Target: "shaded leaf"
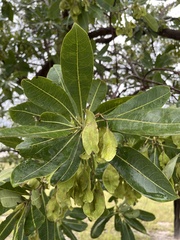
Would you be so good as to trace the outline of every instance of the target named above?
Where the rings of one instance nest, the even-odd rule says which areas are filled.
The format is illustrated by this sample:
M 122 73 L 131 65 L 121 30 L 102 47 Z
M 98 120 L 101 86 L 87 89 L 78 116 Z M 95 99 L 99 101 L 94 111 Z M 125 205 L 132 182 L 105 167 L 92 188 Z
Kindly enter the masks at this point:
M 38 230 L 41 227 L 45 220 L 45 218 L 41 211 L 37 208 L 36 207 L 31 205 L 30 209 L 26 217 L 25 226 L 24 225 L 25 234 L 28 235 L 32 234 L 33 232 Z
M 64 138 L 60 139 L 59 145 L 59 149 L 55 149 L 55 152 L 52 148 L 52 154 L 50 158 L 48 157 L 46 161 L 42 160 L 35 160 L 31 159 L 23 161 L 21 164 L 16 167 L 12 173 L 11 178 L 11 179 L 13 186 L 19 185 L 19 184 L 24 182 L 25 181 L 30 179 L 39 177 L 46 176 L 52 173 L 60 167 L 62 163 L 64 163 L 68 158 L 69 160 L 69 149 L 73 148 L 75 144 L 76 144 L 79 137 L 80 136 L 74 135 L 72 136 L 68 136 L 65 140 Z
M 5 220 L 1 222 L 0 227 L 0 239 L 5 240 L 13 230 L 14 228 L 14 226 L 20 214 L 20 211 L 15 211 L 13 212 L 7 216 Z
M 154 200 L 159 201 L 171 201 L 176 199 L 177 197 L 171 184 L 160 170 L 156 166 L 140 153 L 132 148 L 126 147 L 122 147 L 117 153 L 117 155 L 111 163 L 116 169 L 119 173 L 127 182 L 130 185 L 136 190 L 147 197 Z
M 76 172 L 79 166 L 80 162 L 80 157 L 79 157 L 82 152 L 82 148 L 81 139 L 80 137 L 77 139 L 76 139 L 69 149 L 68 154 L 66 157 L 66 161 L 60 165 L 59 169 L 53 174 L 51 178 L 51 182 L 52 184 L 56 184 L 59 181 L 66 181 L 72 177 Z
M 91 229 L 91 237 L 93 238 L 97 238 L 101 235 L 105 228 L 106 223 L 109 221 L 114 214 L 114 212 L 109 212 L 108 214 L 105 210 L 105 213 L 100 217 L 96 220 Z
M 6 137 L 8 138 L 0 138 L 0 142 L 7 146 L 11 148 L 15 148 L 16 146 L 22 142 L 22 140 L 20 138 L 16 137 L 8 137 L 10 138 Z

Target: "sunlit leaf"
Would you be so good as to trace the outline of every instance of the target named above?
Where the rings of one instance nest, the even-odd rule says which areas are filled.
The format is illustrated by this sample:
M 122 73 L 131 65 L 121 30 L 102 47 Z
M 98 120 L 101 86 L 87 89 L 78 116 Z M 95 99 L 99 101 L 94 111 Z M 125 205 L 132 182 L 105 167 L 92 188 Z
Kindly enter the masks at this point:
M 92 81 L 93 69 L 93 54 L 91 44 L 88 37 L 87 33 L 80 27 L 75 23 L 72 28 L 64 38 L 60 56 L 61 58 L 61 62 L 63 77 L 66 86 L 68 90 L 70 95 L 74 101 L 81 117 L 83 116 L 83 109 L 85 109 L 88 96 Z

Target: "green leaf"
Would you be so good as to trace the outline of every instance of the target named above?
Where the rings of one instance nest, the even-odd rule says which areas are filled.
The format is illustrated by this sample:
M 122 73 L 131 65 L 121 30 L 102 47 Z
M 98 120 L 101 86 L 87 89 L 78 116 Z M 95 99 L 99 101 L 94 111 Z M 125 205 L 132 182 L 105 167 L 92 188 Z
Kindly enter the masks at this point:
M 112 99 L 108 101 L 104 102 L 98 106 L 98 107 L 95 112 L 96 113 L 107 114 L 112 111 L 118 106 L 121 104 L 125 103 L 127 101 L 133 97 L 131 97 L 127 96 L 129 97 L 125 97 L 114 99 Z
M 133 218 L 129 218 L 125 217 L 125 219 L 126 223 L 136 230 L 144 234 L 146 234 L 147 233 L 145 228 L 137 219 Z
M 104 9 L 109 11 L 111 8 L 112 6 L 113 8 L 114 2 L 113 0 L 97 0 L 97 2 L 103 9 L 104 7 Z
M 13 21 L 14 13 L 12 6 L 12 4 L 11 3 L 6 1 L 6 0 L 1 1 L 3 2 L 2 9 L 2 15 L 5 19 L 6 17 L 11 21 Z
M 55 83 L 59 85 L 65 90 L 64 82 L 63 79 L 61 65 L 59 64 L 54 64 L 53 67 L 51 67 L 47 75 L 47 78 L 51 80 Z
M 36 105 L 31 102 L 27 102 L 20 104 L 14 107 L 10 108 L 9 113 L 10 111 L 10 115 L 13 121 L 21 125 L 35 125 L 35 124 L 38 120 L 39 119 L 41 114 L 45 111 L 44 109 Z
M 67 225 L 69 229 L 70 228 L 72 230 L 79 232 L 80 232 L 84 231 L 87 227 L 88 226 L 87 223 L 84 222 L 79 220 L 65 218 L 63 221 L 63 224 Z
M 164 86 L 157 86 L 147 91 L 137 95 L 124 103 L 115 108 L 113 111 L 108 114 L 108 118 L 110 116 L 119 117 L 125 114 L 128 114 L 132 112 L 135 112 L 141 109 L 144 111 L 145 110 L 150 110 L 155 108 L 162 107 L 170 97 L 170 92 L 168 87 Z
M 176 163 L 178 159 L 180 154 L 177 155 L 169 161 L 163 170 L 164 175 L 169 179 L 171 178 L 175 169 Z
M 60 7 L 59 9 L 60 0 L 56 0 L 55 2 L 52 2 L 51 6 L 49 8 L 48 13 L 48 17 L 53 20 L 60 17 Z
M 12 208 L 16 206 L 20 203 L 22 202 L 22 199 L 21 195 L 15 192 L 11 191 L 7 189 L 2 189 L 4 190 L 0 190 L 0 199 L 1 203 L 3 206 L 4 207 L 8 208 Z
M 22 142 L 22 140 L 16 137 L 11 137 L 13 138 L 9 137 L 10 138 L 6 137 L 8 138 L 0 138 L 0 142 L 7 146 L 11 148 L 15 148 L 16 146 Z
M 67 94 L 61 87 L 54 83 L 50 80 L 42 77 L 37 77 L 39 78 L 34 78 L 31 80 L 23 80 L 22 82 L 22 86 L 26 95 L 30 101 L 42 108 L 47 110 L 48 111 L 58 113 L 64 115 L 68 117 L 69 116 L 74 117 L 74 111 L 71 103 L 69 98 Z
M 46 206 L 48 201 L 49 200 L 47 196 L 46 196 L 44 191 L 42 191 L 41 194 L 42 198 L 42 202 L 43 204 L 40 210 L 42 210 L 41 211 L 45 218 L 45 220 L 39 229 L 39 238 L 45 240 L 50 240 L 55 239 L 60 240 L 64 238 L 60 238 L 58 232 L 60 232 L 58 228 L 59 228 L 58 223 L 50 222 L 47 218 L 46 210 Z
M 17 220 L 17 221 L 14 227 L 13 234 L 13 240 L 25 240 L 27 239 L 24 234 L 24 226 L 26 214 L 26 207 L 23 208 L 25 209 L 23 209 L 21 214 Z
M 69 239 L 73 240 L 77 240 L 76 236 L 73 234 L 71 230 L 66 224 L 62 223 L 63 232 L 64 232 Z
M 41 160 L 35 160 L 31 159 L 23 161 L 23 162 L 16 167 L 12 173 L 11 177 L 11 181 L 13 185 L 14 186 L 18 185 L 23 182 L 30 179 L 49 175 L 50 174 L 57 170 L 61 165 L 62 164 L 69 159 L 69 152 L 71 148 L 72 150 L 77 143 L 79 138 L 79 136 L 77 135 L 71 135 L 65 138 L 57 139 L 57 144 L 54 149 L 52 148 L 51 150 L 50 144 L 47 148 L 47 151 L 45 151 L 41 154 L 43 154 L 43 157 L 46 152 L 50 151 L 51 158 L 48 154 L 47 159 Z M 38 152 L 38 147 L 37 150 Z
M 157 21 L 151 14 L 147 13 L 145 14 L 147 15 L 143 16 L 144 21 L 148 24 L 148 25 L 154 32 L 158 32 L 159 26 Z
M 139 219 L 143 221 L 151 221 L 155 220 L 155 215 L 146 211 L 142 210 L 139 210 L 139 214 L 140 213 L 138 217 L 138 219 Z
M 86 107 L 87 100 L 92 81 L 93 71 L 93 54 L 91 44 L 88 37 L 87 33 L 80 27 L 75 23 L 72 28 L 69 32 L 64 38 L 61 50 L 61 62 L 63 77 L 64 81 L 69 93 L 74 101 L 77 107 L 79 113 L 82 118 L 83 116 L 83 111 Z
M 65 157 L 67 158 L 65 162 L 60 165 L 59 169 L 53 174 L 51 178 L 51 182 L 52 184 L 56 184 L 59 181 L 66 181 L 72 177 L 76 172 L 79 166 L 80 162 L 80 157 L 79 157 L 82 152 L 83 148 L 82 147 L 81 139 L 80 137 L 73 142 L 75 143 L 70 145 L 72 146 L 69 148 L 68 155 Z
M 134 234 L 133 233 L 131 229 L 127 223 L 123 221 L 121 224 L 121 240 L 135 240 Z
M 70 210 L 67 212 L 67 216 L 70 216 L 71 218 L 80 219 L 78 220 L 83 220 L 87 217 L 86 216 L 83 211 L 82 208 L 75 207 L 75 208 L 72 209 L 74 210 Z
M 105 228 L 106 223 L 109 221 L 114 214 L 113 212 L 109 212 L 107 215 L 106 211 L 103 215 L 96 220 L 91 229 L 91 237 L 93 238 L 97 238 L 101 235 Z
M 88 98 L 89 108 L 90 111 L 94 112 L 105 97 L 106 96 L 107 88 L 106 84 L 103 81 L 99 80 L 93 80 L 92 83 Z
M 163 201 L 161 202 L 176 200 L 177 196 L 171 184 L 160 170 L 150 161 L 140 153 L 134 149 L 127 147 L 122 147 L 117 153 L 117 155 L 111 163 L 116 169 L 119 173 L 127 182 L 130 185 L 136 190 L 147 197 L 154 200 L 159 201 Z
M 0 129 L 0 137 L 3 138 L 9 138 L 20 137 L 39 138 L 58 138 L 64 136 L 65 136 L 76 130 L 76 128 L 73 128 L 67 127 L 64 129 L 57 129 L 57 127 L 53 129 L 54 128 L 50 128 L 38 126 L 33 126 L 25 125 L 20 127 L 8 128 Z
M 146 110 L 143 109 L 135 111 L 134 112 L 112 117 L 106 117 L 106 121 L 107 119 L 110 127 L 112 131 L 122 132 L 130 134 L 140 135 L 153 136 L 164 136 L 179 135 L 180 133 L 180 109 L 166 108 L 160 108 L 162 109 Z
M 38 230 L 41 227 L 45 220 L 45 218 L 41 211 L 34 206 L 31 205 L 31 206 L 28 213 L 26 217 L 25 226 L 24 225 L 25 234 L 28 235 L 32 234 L 33 232 Z
M 0 227 L 0 239 L 5 240 L 13 230 L 18 217 L 19 217 L 20 211 L 15 211 L 13 212 L 7 216 L 5 220 L 1 222 Z

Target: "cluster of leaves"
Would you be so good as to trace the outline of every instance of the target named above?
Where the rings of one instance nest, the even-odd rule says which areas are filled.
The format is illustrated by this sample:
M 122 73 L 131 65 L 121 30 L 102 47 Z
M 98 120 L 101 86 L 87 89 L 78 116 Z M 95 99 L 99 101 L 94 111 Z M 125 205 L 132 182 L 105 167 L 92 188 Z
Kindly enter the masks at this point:
M 162 108 L 170 96 L 169 88 L 165 86 L 159 86 L 131 98 L 121 98 L 103 102 L 107 92 L 106 84 L 100 80 L 93 80 L 93 51 L 87 33 L 75 23 L 64 39 L 61 51 L 61 65 L 53 65 L 46 78 L 36 77 L 31 80 L 23 80 L 22 85 L 27 101 L 10 109 L 11 118 L 18 126 L 11 128 L 0 129 L 0 138 L 1 142 L 11 147 L 15 146 L 24 160 L 14 169 L 2 171 L 0 175 L 1 183 L 0 190 L 1 214 L 6 213 L 9 209 L 13 210 L 0 225 L 0 238 L 5 239 L 13 230 L 13 239 L 50 239 L 54 233 L 53 239 L 65 239 L 64 234 L 71 239 L 77 239 L 71 230 L 80 231 L 85 230 L 87 224 L 82 221 L 86 217 L 92 220 L 96 220 L 91 231 L 91 236 L 96 239 L 103 231 L 106 223 L 114 216 L 114 225 L 116 230 L 120 232 L 122 239 L 135 239 L 131 227 L 146 234 L 145 229 L 139 220 L 149 221 L 155 219 L 152 214 L 139 210 L 134 210 L 129 205 L 135 203 L 141 194 L 157 201 L 171 201 L 177 198 L 173 186 L 168 179 L 172 178 L 178 157 L 179 151 L 180 117 L 179 108 Z M 160 136 L 165 139 L 169 136 L 173 136 L 174 145 L 176 149 L 173 157 L 166 166 L 164 173 L 147 157 L 151 150 L 141 152 L 144 139 L 152 136 Z M 104 193 L 107 190 L 111 197 L 108 201 L 114 201 L 114 208 L 106 209 Z M 135 144 L 130 144 L 132 135 L 137 135 Z M 125 201 L 119 205 L 118 199 Z M 79 208 L 74 208 L 75 203 Z
M 71 27 L 74 20 L 82 27 L 89 32 L 89 35 L 93 43 L 93 49 L 96 54 L 95 67 L 97 76 L 105 80 L 111 85 L 117 85 L 117 91 L 121 85 L 124 87 L 125 95 L 129 94 L 129 88 L 133 93 L 140 89 L 147 89 L 153 85 L 160 84 L 169 84 L 169 78 L 176 93 L 179 87 L 178 74 L 173 74 L 174 64 L 179 60 L 179 43 L 157 38 L 159 29 L 169 27 L 176 29 L 180 26 L 178 18 L 167 17 L 168 12 L 172 7 L 178 5 L 177 1 L 165 8 L 160 6 L 154 7 L 148 4 L 146 0 L 138 1 L 120 1 L 106 0 L 91 1 L 51 0 L 47 1 L 21 0 L 13 1 L 3 0 L 0 6 L 0 27 L 2 31 L 0 31 L 1 44 L 0 47 L 0 65 L 1 69 L 0 76 L 0 86 L 2 90 L 0 96 L 1 106 L 0 113 L 3 117 L 6 107 L 2 104 L 8 100 L 13 102 L 23 94 L 20 84 L 22 79 L 35 72 L 37 75 L 46 76 L 49 69 L 53 63 L 59 63 L 59 51 L 64 37 Z M 109 48 L 109 44 L 118 34 L 126 36 L 125 44 L 118 44 L 113 48 Z M 98 43 L 102 43 L 103 47 L 99 53 Z M 161 49 L 156 49 L 156 45 L 161 46 Z M 111 94 L 116 97 L 119 93 L 119 90 L 115 95 Z M 42 71 L 38 71 L 42 65 Z

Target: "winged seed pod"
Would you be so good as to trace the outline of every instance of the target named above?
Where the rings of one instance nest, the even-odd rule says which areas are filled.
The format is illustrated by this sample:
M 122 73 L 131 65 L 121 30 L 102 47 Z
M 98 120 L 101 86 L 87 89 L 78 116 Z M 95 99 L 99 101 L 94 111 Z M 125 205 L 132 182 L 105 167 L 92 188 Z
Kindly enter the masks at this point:
M 82 132 L 82 140 L 83 146 L 87 154 L 90 155 L 92 152 L 97 153 L 99 152 L 99 146 L 98 148 L 99 138 L 99 134 L 95 117 L 93 113 L 91 111 L 87 110 L 86 111 L 86 117 L 85 126 Z
M 102 141 L 101 158 L 102 158 L 107 161 L 111 161 L 114 158 L 116 154 L 116 149 L 118 144 L 116 139 L 114 135 L 109 129 L 107 126 L 105 133 L 103 134 Z

